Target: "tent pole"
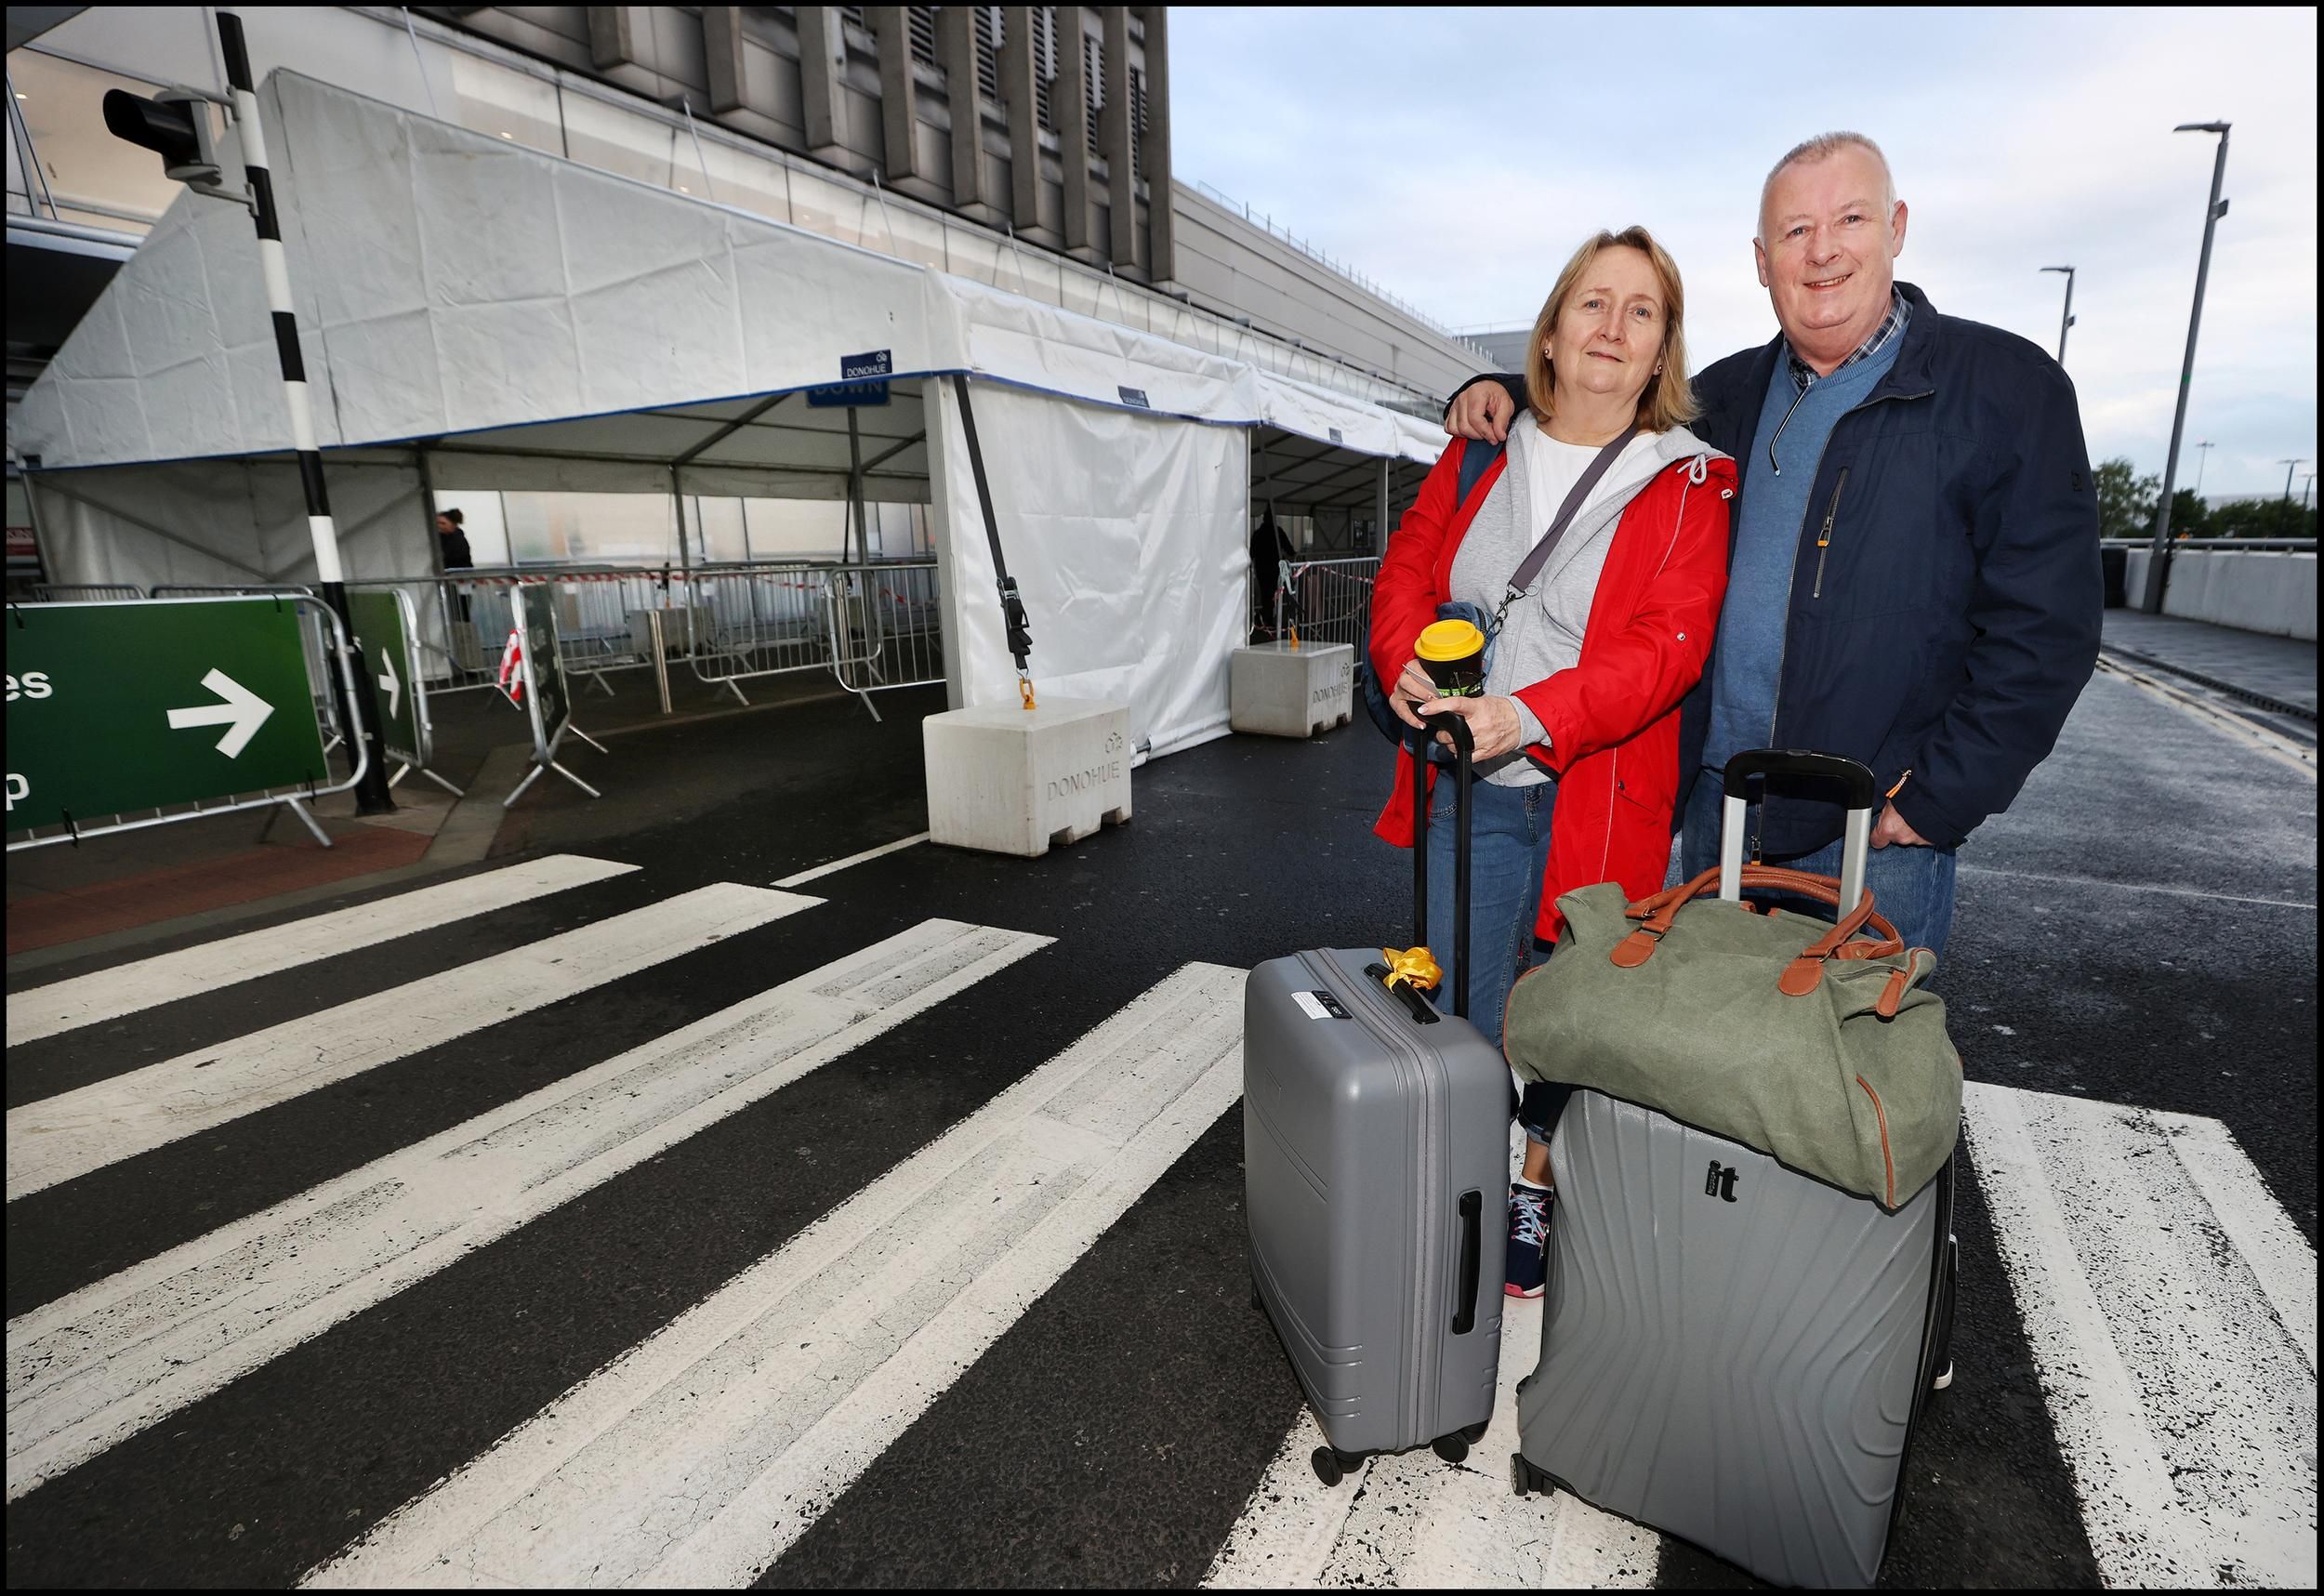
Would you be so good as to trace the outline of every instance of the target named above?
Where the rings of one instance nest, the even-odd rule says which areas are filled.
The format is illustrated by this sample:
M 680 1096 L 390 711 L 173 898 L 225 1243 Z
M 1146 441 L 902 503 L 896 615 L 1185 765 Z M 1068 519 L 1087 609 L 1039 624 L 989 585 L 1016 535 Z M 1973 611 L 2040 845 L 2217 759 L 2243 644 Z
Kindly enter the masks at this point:
M 323 598 L 340 621 L 344 636 L 352 640 L 355 631 L 348 608 L 340 554 L 313 423 L 284 244 L 259 112 L 240 16 L 221 7 L 215 12 L 235 123 L 239 131 L 267 297 Z M 361 744 L 356 788 L 359 813 L 390 813 L 396 808 L 390 792 L 375 692 L 368 671 L 354 668 L 352 702 L 344 704 L 345 723 L 356 729 Z M 341 699 L 349 698 L 343 680 L 334 680 Z
M 852 404 L 847 408 L 851 467 L 849 483 L 849 494 L 855 527 L 860 564 L 867 568 L 869 563 L 868 535 L 863 490 L 864 471 L 857 411 Z
M 1379 464 L 1375 521 L 1374 525 L 1375 551 L 1384 551 L 1391 503 L 1391 458 L 1382 455 Z

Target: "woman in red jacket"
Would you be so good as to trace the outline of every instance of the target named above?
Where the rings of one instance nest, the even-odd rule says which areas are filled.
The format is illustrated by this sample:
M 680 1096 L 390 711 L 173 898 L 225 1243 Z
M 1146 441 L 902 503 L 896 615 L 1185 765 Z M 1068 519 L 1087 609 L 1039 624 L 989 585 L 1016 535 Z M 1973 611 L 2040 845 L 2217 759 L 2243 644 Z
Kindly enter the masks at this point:
M 1555 900 L 1569 890 L 1612 878 L 1640 897 L 1663 884 L 1677 783 L 1678 704 L 1704 668 L 1725 584 L 1733 462 L 1684 429 L 1694 412 L 1686 374 L 1681 278 L 1670 257 L 1641 227 L 1587 240 L 1560 274 L 1535 324 L 1527 361 L 1528 411 L 1511 428 L 1506 447 L 1460 498 L 1463 452 L 1487 446 L 1457 440 L 1433 470 L 1389 543 L 1376 585 L 1369 653 L 1397 715 L 1416 729 L 1436 715 L 1467 719 L 1476 755 L 1468 1011 L 1486 1035 L 1499 1036 L 1508 991 L 1533 958 L 1549 952 L 1562 926 Z M 1530 1139 L 1524 1175 L 1512 1190 L 1507 1288 L 1513 1295 L 1539 1294 L 1550 1189 L 1547 1141 L 1566 1088 L 1533 1086 L 1521 1111 Z M 1416 655 L 1419 636 L 1449 602 L 1485 618 L 1493 643 L 1480 693 L 1441 697 Z M 1431 824 L 1430 943 L 1451 945 L 1453 825 Z M 1398 845 L 1411 845 L 1409 754 L 1399 754 L 1398 780 L 1376 830 Z M 1564 528 L 1522 593 L 1511 580 L 1562 516 Z M 1433 797 L 1432 818 L 1451 819 L 1450 793 Z

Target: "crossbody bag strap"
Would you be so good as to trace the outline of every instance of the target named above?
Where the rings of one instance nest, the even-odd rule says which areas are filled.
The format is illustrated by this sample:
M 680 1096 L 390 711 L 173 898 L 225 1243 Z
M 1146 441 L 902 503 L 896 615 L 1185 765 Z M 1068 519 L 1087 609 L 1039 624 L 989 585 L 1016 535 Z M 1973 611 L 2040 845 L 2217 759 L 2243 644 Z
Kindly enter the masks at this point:
M 1494 615 L 1490 631 L 1497 635 L 1511 606 L 1531 587 L 1592 490 L 1640 431 L 1638 426 L 1633 425 L 1601 449 L 1571 488 L 1552 523 L 1510 578 L 1504 597 Z

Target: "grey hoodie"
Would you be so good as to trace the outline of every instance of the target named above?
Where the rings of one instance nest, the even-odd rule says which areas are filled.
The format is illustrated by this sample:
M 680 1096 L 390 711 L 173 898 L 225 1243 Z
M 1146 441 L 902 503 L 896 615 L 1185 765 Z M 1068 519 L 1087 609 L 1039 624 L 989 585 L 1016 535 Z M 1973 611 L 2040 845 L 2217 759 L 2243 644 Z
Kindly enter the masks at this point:
M 1727 457 L 1682 427 L 1639 439 L 1618 458 L 1572 522 L 1527 594 L 1512 604 L 1498 640 L 1484 692 L 1502 697 L 1576 666 L 1594 594 L 1621 514 L 1652 480 L 1678 461 Z M 1463 536 L 1451 571 L 1451 597 L 1481 605 L 1488 616 L 1501 604 L 1510 576 L 1548 527 L 1532 525 L 1531 454 L 1541 438 L 1536 428 L 1520 424 L 1511 428 L 1506 465 Z M 1531 785 L 1552 778 L 1520 751 L 1479 765 L 1479 774 L 1499 785 Z M 1543 742 L 1546 732 L 1521 700 L 1517 704 L 1526 745 Z

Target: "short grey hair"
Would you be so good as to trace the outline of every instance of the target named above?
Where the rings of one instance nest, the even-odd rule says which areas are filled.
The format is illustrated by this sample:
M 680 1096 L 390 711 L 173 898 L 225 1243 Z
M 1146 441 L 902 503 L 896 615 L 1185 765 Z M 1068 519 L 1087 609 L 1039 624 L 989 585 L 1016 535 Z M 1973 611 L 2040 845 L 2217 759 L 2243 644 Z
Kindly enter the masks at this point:
M 1872 139 L 1857 132 L 1842 130 L 1820 134 L 1804 140 L 1787 152 L 1769 172 L 1763 183 L 1757 220 L 1763 229 L 1774 182 L 1787 169 L 1795 164 L 1824 160 L 1843 148 L 1858 148 L 1869 153 L 1878 164 L 1882 172 L 1883 220 L 1893 214 L 1897 200 L 1893 175 L 1883 152 Z

